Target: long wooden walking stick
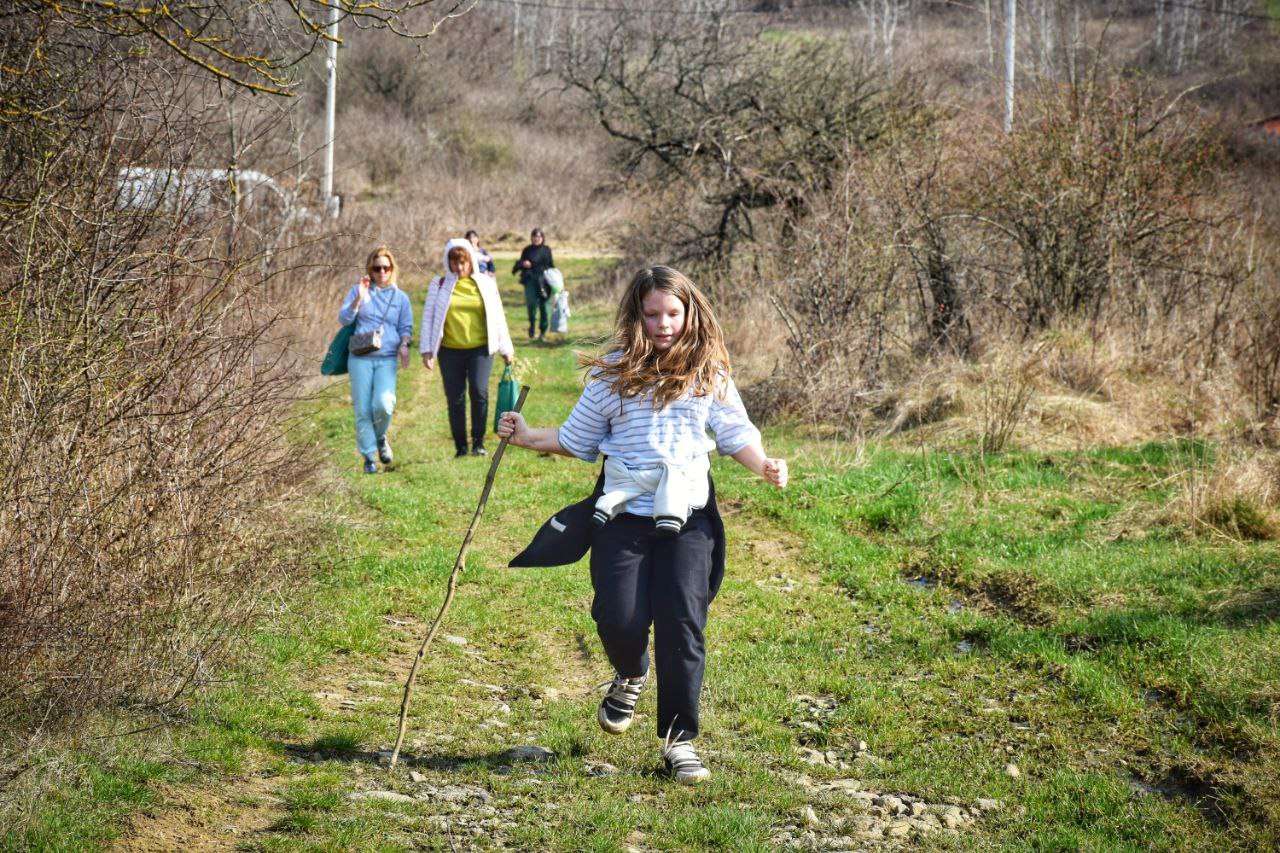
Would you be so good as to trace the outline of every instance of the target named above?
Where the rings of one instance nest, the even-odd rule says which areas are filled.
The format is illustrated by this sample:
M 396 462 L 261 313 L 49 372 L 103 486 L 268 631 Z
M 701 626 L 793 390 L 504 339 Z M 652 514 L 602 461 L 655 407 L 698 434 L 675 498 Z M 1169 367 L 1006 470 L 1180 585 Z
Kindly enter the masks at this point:
M 449 578 L 447 590 L 443 603 L 417 653 L 406 680 L 399 715 L 398 731 L 390 762 L 390 770 L 394 771 L 407 728 L 407 718 L 415 676 L 419 666 L 454 598 L 458 579 L 462 571 L 466 555 L 491 491 L 497 471 L 508 443 L 508 438 L 503 437 L 493 456 L 475 513 L 469 526 Z M 530 388 L 526 385 L 522 385 L 513 411 L 520 412 Z

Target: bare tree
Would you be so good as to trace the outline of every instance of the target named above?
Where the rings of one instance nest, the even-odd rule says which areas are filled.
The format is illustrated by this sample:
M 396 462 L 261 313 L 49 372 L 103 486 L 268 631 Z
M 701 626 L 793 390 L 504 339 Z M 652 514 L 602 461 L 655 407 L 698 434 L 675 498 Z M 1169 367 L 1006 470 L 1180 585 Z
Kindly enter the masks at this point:
M 115 0 L 111 2 L 62 3 L 57 0 L 15 0 L 9 14 L 40 22 L 51 29 L 93 34 L 102 41 L 124 40 L 173 54 L 210 76 L 265 93 L 286 94 L 296 86 L 294 71 L 300 62 L 326 40 L 331 4 L 325 0 L 281 0 L 264 4 L 235 0 L 186 0 L 159 4 L 145 0 Z M 340 19 L 361 27 L 384 28 L 406 37 L 425 38 L 434 33 L 443 21 L 469 10 L 475 0 L 336 0 Z M 428 12 L 420 23 L 414 12 Z
M 892 64 L 895 41 L 899 25 L 908 17 L 911 11 L 911 0 L 859 0 L 859 4 L 868 29 L 868 40 L 872 49 L 879 52 L 886 63 Z
M 1181 72 L 1197 61 L 1230 56 L 1241 31 L 1254 13 L 1258 4 L 1252 0 L 1206 0 L 1196 3 L 1155 0 L 1155 31 L 1153 35 L 1153 45 L 1161 62 L 1174 72 Z
M 928 123 L 930 115 L 907 85 L 896 85 L 839 46 L 824 42 L 782 43 L 747 37 L 715 15 L 676 30 L 650 28 L 640 21 L 625 18 L 611 23 L 561 60 L 559 75 L 565 89 L 580 93 L 607 133 L 616 141 L 617 164 L 623 180 L 642 186 L 661 208 L 661 237 L 674 260 L 726 262 L 736 248 L 754 239 L 759 218 L 773 211 L 793 217 L 807 208 L 810 194 L 830 187 L 850 151 L 874 149 L 894 134 Z

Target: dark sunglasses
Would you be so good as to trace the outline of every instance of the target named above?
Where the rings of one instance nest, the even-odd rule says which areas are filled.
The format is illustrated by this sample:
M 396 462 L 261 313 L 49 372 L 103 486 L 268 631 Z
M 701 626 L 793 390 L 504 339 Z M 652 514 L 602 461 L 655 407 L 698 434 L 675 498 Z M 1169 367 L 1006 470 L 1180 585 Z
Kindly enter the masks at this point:
M 370 270 L 374 272 L 389 272 L 393 267 L 382 265 L 375 265 L 370 267 Z

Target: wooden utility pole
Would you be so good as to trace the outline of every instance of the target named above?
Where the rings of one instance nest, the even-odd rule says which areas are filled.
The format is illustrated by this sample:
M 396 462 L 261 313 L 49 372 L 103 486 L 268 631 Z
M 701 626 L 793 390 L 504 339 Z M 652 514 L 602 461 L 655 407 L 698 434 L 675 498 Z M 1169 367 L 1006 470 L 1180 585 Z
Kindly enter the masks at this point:
M 1016 35 L 1016 0 L 1006 0 L 1005 27 L 1006 25 L 1005 44 L 1005 101 L 1004 132 L 1011 132 L 1013 117 L 1014 103 L 1015 51 Z
M 326 63 L 327 77 L 327 84 L 324 141 L 324 169 L 322 181 L 322 195 L 326 215 L 336 217 L 338 213 L 338 205 L 333 193 L 334 151 L 336 108 L 336 91 L 337 41 L 339 14 L 339 0 L 330 0 L 330 12 L 327 34 L 328 38 Z

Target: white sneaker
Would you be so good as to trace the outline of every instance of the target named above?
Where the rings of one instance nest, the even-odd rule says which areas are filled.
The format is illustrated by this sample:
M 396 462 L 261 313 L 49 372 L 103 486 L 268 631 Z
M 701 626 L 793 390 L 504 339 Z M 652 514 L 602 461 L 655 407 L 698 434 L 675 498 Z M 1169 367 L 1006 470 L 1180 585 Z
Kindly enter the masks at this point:
M 625 678 L 617 675 L 609 684 L 609 690 L 600 703 L 597 715 L 599 724 L 604 731 L 614 734 L 620 734 L 626 731 L 632 723 L 636 704 L 647 679 L 647 674 L 634 678 Z
M 665 745 L 663 751 L 663 758 L 668 772 L 675 781 L 684 784 L 697 784 L 711 777 L 711 772 L 702 762 L 689 741 L 678 741 Z

